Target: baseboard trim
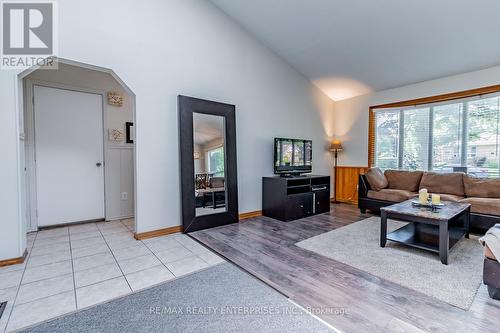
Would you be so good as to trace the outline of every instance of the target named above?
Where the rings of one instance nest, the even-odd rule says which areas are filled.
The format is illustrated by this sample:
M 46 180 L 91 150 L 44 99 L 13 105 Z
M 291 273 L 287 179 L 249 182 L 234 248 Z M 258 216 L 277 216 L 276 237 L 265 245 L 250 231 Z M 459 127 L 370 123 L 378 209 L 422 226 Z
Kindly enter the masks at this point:
M 2 260 L 0 260 L 0 267 L 8 266 L 18 264 L 22 264 L 25 260 L 27 256 L 28 252 L 26 248 L 22 256 L 17 258 L 8 259 Z
M 146 232 L 138 233 L 134 233 L 134 238 L 137 240 L 142 240 L 150 238 L 158 237 L 175 233 L 182 232 L 182 226 L 176 226 L 174 227 L 165 228 Z M 239 214 L 239 220 L 243 220 L 255 217 L 259 217 L 262 216 L 262 210 L 254 211 Z
M 135 215 L 125 215 L 127 216 L 111 217 L 105 219 L 106 223 L 108 221 L 114 221 L 128 219 L 135 218 Z
M 145 232 L 139 233 L 134 233 L 134 238 L 137 240 L 142 240 L 151 238 L 158 237 L 171 234 L 176 233 L 182 232 L 182 226 L 176 226 L 172 227 L 166 228 Z
M 240 213 L 239 216 L 239 220 L 243 220 L 251 218 L 258 217 L 262 216 L 262 211 L 260 210 L 256 211 L 253 211 L 244 213 Z
M 40 226 L 38 227 L 38 231 L 45 230 L 53 229 L 62 227 L 78 225 L 86 224 L 91 223 L 101 222 L 105 222 L 106 221 L 105 218 L 100 218 L 98 219 L 88 220 L 65 223 L 53 225 Z

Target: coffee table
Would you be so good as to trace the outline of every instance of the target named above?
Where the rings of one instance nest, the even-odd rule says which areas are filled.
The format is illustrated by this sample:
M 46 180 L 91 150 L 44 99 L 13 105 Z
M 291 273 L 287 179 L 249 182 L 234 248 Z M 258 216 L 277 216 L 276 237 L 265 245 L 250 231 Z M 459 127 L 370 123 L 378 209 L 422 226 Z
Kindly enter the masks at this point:
M 381 208 L 381 217 L 380 246 L 385 247 L 387 240 L 438 253 L 442 263 L 447 265 L 449 250 L 464 236 L 469 239 L 470 208 L 470 204 L 457 202 L 443 201 L 444 206 L 439 209 L 432 209 L 425 207 L 417 207 L 413 206 L 412 199 L 389 206 Z M 409 222 L 408 224 L 388 234 L 387 233 L 387 222 L 388 218 Z
M 217 204 L 217 195 L 224 194 L 225 196 L 225 190 L 224 186 L 219 188 L 215 188 L 201 189 L 197 190 L 198 193 L 202 195 L 202 208 L 206 207 L 206 201 L 207 196 L 212 198 L 212 205 L 213 209 L 215 209 L 219 206 L 225 206 L 225 199 L 224 197 L 224 202 L 222 203 Z

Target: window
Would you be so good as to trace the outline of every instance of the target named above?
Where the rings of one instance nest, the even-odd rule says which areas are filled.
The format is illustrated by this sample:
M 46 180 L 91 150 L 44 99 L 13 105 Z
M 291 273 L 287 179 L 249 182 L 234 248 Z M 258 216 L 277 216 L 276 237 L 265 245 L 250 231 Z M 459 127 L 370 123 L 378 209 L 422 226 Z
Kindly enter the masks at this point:
M 208 150 L 207 153 L 208 169 L 209 173 L 213 173 L 215 177 L 224 177 L 224 149 L 222 146 L 211 150 Z
M 396 111 L 390 111 L 382 113 L 377 113 L 376 122 L 377 136 L 378 140 L 376 140 L 376 165 L 383 169 L 394 168 L 398 168 L 399 152 L 399 127 L 400 121 L 399 119 L 400 113 Z
M 433 170 L 439 172 L 466 171 L 470 174 L 480 177 L 500 177 L 500 93 L 476 96 L 440 102 L 408 106 L 385 108 L 372 108 L 371 113 L 371 126 L 370 153 L 372 165 L 385 169 L 426 170 Z
M 467 159 L 467 166 L 474 168 L 475 172 L 487 172 L 489 177 L 498 177 L 499 163 L 499 139 L 500 98 L 496 97 L 474 101 L 469 103 L 468 108 Z
M 421 108 L 423 109 L 406 110 L 403 114 L 403 127 L 404 127 L 402 168 L 412 170 L 422 170 L 427 167 L 429 152 L 429 108 Z
M 437 106 L 433 108 L 432 137 L 432 170 L 452 171 L 452 167 L 458 167 L 462 166 L 461 150 L 463 135 L 462 131 L 463 107 L 462 103 Z

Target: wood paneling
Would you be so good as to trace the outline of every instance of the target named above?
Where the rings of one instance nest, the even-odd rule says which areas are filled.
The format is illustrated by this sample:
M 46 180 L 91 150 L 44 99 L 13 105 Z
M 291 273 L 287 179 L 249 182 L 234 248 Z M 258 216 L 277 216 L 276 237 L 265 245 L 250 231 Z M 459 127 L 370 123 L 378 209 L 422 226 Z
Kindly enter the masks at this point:
M 484 87 L 463 91 L 427 97 L 385 104 L 377 105 L 369 107 L 368 149 L 368 164 L 370 167 L 374 165 L 375 153 L 375 124 L 374 109 L 406 107 L 432 103 L 449 101 L 464 98 L 500 92 L 500 85 L 490 86 Z
M 134 164 L 133 160 L 134 156 L 134 148 L 132 145 L 120 146 L 109 145 L 107 149 L 106 164 L 105 163 L 106 173 L 106 220 L 123 219 L 128 218 L 134 215 Z M 129 193 L 126 199 L 122 199 L 122 192 Z
M 368 169 L 367 167 L 347 166 L 337 166 L 336 183 L 337 201 L 341 202 L 350 203 L 358 203 L 358 179 L 359 175 L 364 173 Z
M 239 220 L 243 220 L 251 218 L 258 217 L 262 216 L 262 211 L 260 210 L 256 211 L 253 211 L 244 213 L 240 213 L 239 216 Z
M 0 260 L 0 267 L 1 267 L 18 264 L 22 264 L 27 256 L 28 252 L 26 249 L 23 254 L 23 256 L 16 258 L 8 259 L 4 260 Z
M 182 226 L 175 226 L 173 227 L 172 227 L 161 229 L 151 231 L 147 232 L 137 233 L 134 234 L 134 238 L 138 240 L 142 240 L 150 238 L 162 236 L 175 233 L 182 232 Z

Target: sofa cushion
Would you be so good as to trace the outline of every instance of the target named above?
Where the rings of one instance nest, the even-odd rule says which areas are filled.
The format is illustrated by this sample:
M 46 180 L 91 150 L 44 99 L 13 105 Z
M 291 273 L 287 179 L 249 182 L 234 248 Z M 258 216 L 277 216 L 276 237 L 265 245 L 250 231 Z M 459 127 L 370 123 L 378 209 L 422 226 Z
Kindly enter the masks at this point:
M 440 200 L 443 201 L 460 202 L 460 200 L 464 199 L 464 197 L 463 196 L 459 196 L 447 194 L 435 193 L 440 195 Z M 414 198 L 418 198 L 420 194 L 416 193 L 411 197 Z
M 459 172 L 453 173 L 443 173 L 425 172 L 422 177 L 419 189 L 426 188 L 429 193 L 435 193 L 450 194 L 464 197 L 465 195 L 463 180 L 464 174 Z
M 225 178 L 223 177 L 213 177 L 210 182 L 210 188 L 224 188 Z
M 483 198 L 472 197 L 468 198 L 465 198 L 459 201 L 462 202 L 471 204 L 471 213 L 475 213 L 500 216 L 500 198 Z
M 418 191 L 420 181 L 422 177 L 423 172 L 419 171 L 390 170 L 386 170 L 384 173 L 388 181 L 388 188 L 391 189 L 405 190 L 407 191 L 414 192 Z
M 465 193 L 466 197 L 496 198 L 500 198 L 500 179 L 482 179 L 469 176 L 465 175 L 463 178 Z
M 450 194 L 446 194 L 436 193 L 440 195 L 440 197 L 441 201 L 445 201 L 458 202 L 464 198 L 463 196 L 459 196 Z
M 378 191 L 382 189 L 387 188 L 388 184 L 387 178 L 386 178 L 384 174 L 379 168 L 375 167 L 374 168 L 370 168 L 365 174 L 365 176 L 371 188 L 372 189 Z
M 401 202 L 412 198 L 415 194 L 416 193 L 405 190 L 391 189 L 383 189 L 379 191 L 376 191 L 372 190 L 368 191 L 367 196 L 369 198 L 380 200 L 395 202 Z

